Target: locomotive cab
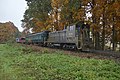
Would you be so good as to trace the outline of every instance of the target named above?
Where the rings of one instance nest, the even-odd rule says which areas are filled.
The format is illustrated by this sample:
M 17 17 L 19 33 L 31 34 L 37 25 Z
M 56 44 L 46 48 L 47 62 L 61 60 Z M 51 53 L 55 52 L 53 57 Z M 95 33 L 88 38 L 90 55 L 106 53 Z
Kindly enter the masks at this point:
M 77 41 L 76 39 L 77 43 L 76 41 L 77 50 L 78 49 L 85 51 L 89 51 L 90 45 L 90 28 L 88 24 L 81 23 L 77 23 L 79 24 L 76 24 L 76 37 Z

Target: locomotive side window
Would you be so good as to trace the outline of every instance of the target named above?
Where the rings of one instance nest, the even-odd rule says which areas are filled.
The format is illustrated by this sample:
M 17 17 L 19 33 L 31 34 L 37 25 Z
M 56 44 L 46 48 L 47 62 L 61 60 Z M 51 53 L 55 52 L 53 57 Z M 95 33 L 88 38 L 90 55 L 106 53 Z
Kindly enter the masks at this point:
M 80 26 L 78 25 L 76 25 L 76 34 L 77 36 L 80 32 Z
M 85 37 L 88 37 L 87 30 L 88 29 L 84 29 L 84 33 Z
M 84 30 L 84 35 L 88 38 L 89 37 L 89 33 L 90 31 L 89 30 L 90 28 L 88 24 L 86 24 L 85 26 L 84 24 L 83 32 Z
M 74 28 L 74 26 L 70 26 L 69 29 L 71 32 Z

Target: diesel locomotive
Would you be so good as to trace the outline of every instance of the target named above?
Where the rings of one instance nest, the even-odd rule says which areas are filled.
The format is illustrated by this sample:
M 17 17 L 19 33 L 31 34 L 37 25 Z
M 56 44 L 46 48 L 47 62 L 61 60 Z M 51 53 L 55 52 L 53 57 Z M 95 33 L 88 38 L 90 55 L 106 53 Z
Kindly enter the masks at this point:
M 92 41 L 90 37 L 90 26 L 87 24 L 82 23 L 84 22 L 77 22 L 79 23 L 72 24 L 66 27 L 64 30 L 51 32 L 49 31 L 44 31 L 39 33 L 31 34 L 30 34 L 25 37 L 27 45 L 28 44 L 38 44 L 44 46 L 52 47 L 59 46 L 59 47 L 72 49 L 85 50 L 85 51 L 90 49 L 90 48 Z

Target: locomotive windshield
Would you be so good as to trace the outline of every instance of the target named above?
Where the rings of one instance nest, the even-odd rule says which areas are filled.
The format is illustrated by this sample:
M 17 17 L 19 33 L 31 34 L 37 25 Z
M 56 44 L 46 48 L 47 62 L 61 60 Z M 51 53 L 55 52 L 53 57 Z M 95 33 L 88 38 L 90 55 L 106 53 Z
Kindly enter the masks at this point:
M 83 24 L 81 25 L 76 25 L 76 35 L 78 35 L 81 31 L 82 35 L 84 31 L 85 35 L 86 37 L 89 33 L 90 28 L 88 24 Z

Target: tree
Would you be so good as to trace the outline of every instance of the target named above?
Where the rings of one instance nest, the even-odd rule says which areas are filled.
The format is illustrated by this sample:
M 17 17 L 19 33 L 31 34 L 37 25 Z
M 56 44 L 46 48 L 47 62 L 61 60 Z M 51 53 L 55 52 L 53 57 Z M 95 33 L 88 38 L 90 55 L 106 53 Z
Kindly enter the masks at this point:
M 105 50 L 108 44 L 108 43 L 112 44 L 113 47 L 112 47 L 114 51 L 116 48 L 117 44 L 120 44 L 120 36 L 119 38 L 120 32 L 120 1 L 118 0 L 26 0 L 28 5 L 28 9 L 25 11 L 24 20 L 22 20 L 24 23 L 25 28 L 29 28 L 28 29 L 32 28 L 34 32 L 37 32 L 47 30 L 56 31 L 65 29 L 64 28 L 64 26 L 80 21 L 84 21 L 85 23 L 89 23 L 90 26 L 91 24 L 91 29 L 93 36 L 94 48 L 96 49 Z M 92 16 L 90 17 L 86 16 L 87 14 L 91 14 Z
M 102 50 L 104 50 L 106 45 L 105 44 L 109 42 L 111 40 L 112 40 L 113 46 L 113 50 L 115 50 L 115 46 L 118 41 L 117 40 L 118 35 L 116 34 L 119 34 L 119 26 L 115 23 L 119 23 L 119 15 L 116 14 L 119 14 L 120 10 L 119 12 L 120 6 L 120 1 L 116 0 L 91 0 L 91 5 L 92 21 L 94 21 L 90 24 L 92 24 L 91 27 L 93 28 L 93 32 L 95 36 L 94 35 L 95 41 L 95 46 L 96 44 L 95 48 L 98 47 L 100 48 L 100 46 Z
M 19 32 L 17 28 L 17 26 L 16 28 L 12 22 L 7 22 L 5 23 L 0 23 L 0 42 L 13 41 L 15 41 L 15 38 L 19 36 Z
M 46 23 L 48 16 L 49 18 L 48 14 L 51 10 L 52 9 L 51 5 L 51 1 L 49 0 L 25 0 L 27 1 L 28 8 L 25 12 L 24 17 L 25 18 L 21 21 L 27 23 L 23 26 L 26 27 L 28 29 L 33 28 L 33 32 L 38 32 L 39 30 L 38 31 L 39 28 L 36 29 L 36 27 L 42 26 L 40 27 L 46 27 L 47 26 Z M 37 23 L 42 23 L 42 25 L 41 25 Z

